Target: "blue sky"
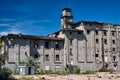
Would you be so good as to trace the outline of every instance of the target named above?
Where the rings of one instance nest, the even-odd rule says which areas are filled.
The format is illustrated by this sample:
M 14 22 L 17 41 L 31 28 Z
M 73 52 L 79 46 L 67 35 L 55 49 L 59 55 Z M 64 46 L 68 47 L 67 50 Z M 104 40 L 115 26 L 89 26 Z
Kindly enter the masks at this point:
M 34 35 L 49 35 L 47 34 L 52 33 L 61 29 L 60 16 L 61 18 L 61 10 L 66 7 L 68 7 L 72 9 L 72 13 L 74 17 L 74 22 L 77 22 L 82 20 L 93 21 L 103 22 L 110 23 L 120 24 L 120 0 L 0 0 L 0 35 L 8 34 L 9 33 L 13 33 L 17 34 L 18 33 Z

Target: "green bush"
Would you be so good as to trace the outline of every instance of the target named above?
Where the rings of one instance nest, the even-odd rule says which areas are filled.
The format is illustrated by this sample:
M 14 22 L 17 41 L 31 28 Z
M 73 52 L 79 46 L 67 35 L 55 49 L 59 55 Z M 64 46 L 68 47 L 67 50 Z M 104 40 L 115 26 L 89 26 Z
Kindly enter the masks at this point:
M 74 74 L 79 74 L 80 72 L 80 68 L 76 67 L 74 70 Z
M 10 77 L 12 73 L 12 70 L 7 67 L 3 67 L 1 71 L 7 78 L 11 78 Z
M 18 68 L 15 68 L 14 70 L 14 74 L 19 74 L 19 72 Z

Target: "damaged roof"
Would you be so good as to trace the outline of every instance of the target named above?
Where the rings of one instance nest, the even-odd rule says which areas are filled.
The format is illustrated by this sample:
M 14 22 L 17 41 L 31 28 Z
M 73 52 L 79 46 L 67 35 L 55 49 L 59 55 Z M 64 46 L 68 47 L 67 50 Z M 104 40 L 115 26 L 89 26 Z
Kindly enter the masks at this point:
M 78 25 L 77 24 L 85 23 L 87 26 L 87 24 L 98 25 L 102 26 L 107 25 L 120 26 L 120 24 L 116 24 L 108 23 L 101 22 L 93 21 L 81 21 L 74 24 Z
M 2 38 L 10 38 L 23 39 L 33 39 L 40 40 L 38 39 L 47 40 L 65 40 L 60 38 L 55 38 L 51 37 L 53 38 L 45 36 L 40 36 L 28 35 L 16 34 L 9 34 L 6 36 L 2 36 Z

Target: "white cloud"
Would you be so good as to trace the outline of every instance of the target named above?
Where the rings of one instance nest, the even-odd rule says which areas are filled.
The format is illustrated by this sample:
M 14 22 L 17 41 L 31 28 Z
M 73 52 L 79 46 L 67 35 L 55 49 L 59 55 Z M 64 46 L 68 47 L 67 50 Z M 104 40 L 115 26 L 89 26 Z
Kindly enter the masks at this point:
M 17 34 L 21 33 L 21 31 L 13 29 L 10 30 L 1 32 L 0 31 L 0 36 L 6 35 L 12 33 L 13 34 Z
M 11 33 L 14 34 L 22 33 L 22 31 L 17 27 L 19 26 L 8 24 L 0 24 L 0 26 L 5 27 L 9 27 L 7 29 L 0 32 L 0 36 L 6 35 Z

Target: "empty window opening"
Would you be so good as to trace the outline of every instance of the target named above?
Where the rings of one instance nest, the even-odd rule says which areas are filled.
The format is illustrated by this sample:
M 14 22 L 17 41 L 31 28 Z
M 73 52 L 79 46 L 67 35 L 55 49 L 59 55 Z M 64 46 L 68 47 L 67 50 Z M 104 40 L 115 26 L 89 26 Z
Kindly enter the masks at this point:
M 115 48 L 113 48 L 113 51 L 115 51 Z
M 45 55 L 45 60 L 48 61 L 49 61 L 49 55 L 47 55 L 49 54 Z
M 98 30 L 96 30 L 96 35 L 99 35 Z
M 70 56 L 73 56 L 72 51 L 72 49 L 70 49 Z
M 104 43 L 107 44 L 107 39 L 104 39 Z
M 55 46 L 58 50 L 59 46 L 59 42 L 56 41 L 55 44 Z
M 113 61 L 116 61 L 116 56 L 113 56 Z
M 96 39 L 96 43 L 99 43 L 99 41 L 100 40 Z
M 118 62 L 114 63 L 114 67 L 117 67 L 117 63 Z
M 104 31 L 104 36 L 107 36 L 107 31 Z
M 49 48 L 49 42 L 47 40 L 45 43 L 45 48 Z
M 99 52 L 99 50 L 96 51 Z
M 56 61 L 59 61 L 60 60 L 59 55 L 56 55 Z
M 25 56 L 28 56 L 27 53 L 28 52 L 25 52 Z
M 38 58 L 38 54 L 36 54 L 35 53 L 34 58 Z
M 96 54 L 95 53 L 95 57 L 98 57 L 100 55 Z
M 115 44 L 115 40 L 112 40 L 112 43 Z
M 72 32 L 69 32 L 69 35 L 72 35 Z
M 115 32 L 112 32 L 112 36 L 115 36 Z
M 39 46 L 38 45 L 38 41 L 34 41 L 34 48 L 38 48 Z
M 70 40 L 70 44 L 72 47 L 72 40 Z
M 90 30 L 87 30 L 87 34 L 90 34 Z
M 80 35 L 81 33 L 79 30 L 78 34 Z

